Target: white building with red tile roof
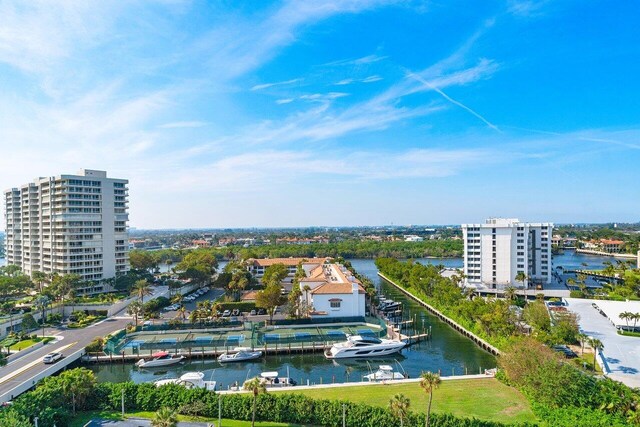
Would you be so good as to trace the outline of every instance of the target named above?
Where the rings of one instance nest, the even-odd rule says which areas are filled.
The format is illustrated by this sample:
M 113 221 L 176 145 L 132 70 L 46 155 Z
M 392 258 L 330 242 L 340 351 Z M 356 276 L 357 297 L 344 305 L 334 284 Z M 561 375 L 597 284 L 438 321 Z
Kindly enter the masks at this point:
M 333 263 L 323 263 L 311 268 L 305 268 L 306 277 L 300 281 L 301 297 L 302 302 L 309 304 L 311 308 L 310 315 L 314 317 L 365 317 L 365 290 L 358 279 L 354 277 L 348 269 L 341 264 Z

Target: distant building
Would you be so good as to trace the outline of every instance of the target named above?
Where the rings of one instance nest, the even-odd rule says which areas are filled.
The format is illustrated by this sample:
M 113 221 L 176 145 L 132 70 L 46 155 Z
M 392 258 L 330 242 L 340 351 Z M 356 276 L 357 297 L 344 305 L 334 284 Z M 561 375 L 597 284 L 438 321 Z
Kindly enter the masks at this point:
M 622 253 L 626 242 L 620 240 L 606 239 L 601 239 L 599 242 L 599 246 L 602 251 L 609 253 Z
M 406 235 L 405 234 L 404 239 L 406 242 L 419 242 L 424 241 L 424 238 L 420 236 L 414 235 Z
M 77 274 L 84 280 L 97 282 L 112 278 L 129 270 L 128 215 L 128 180 L 108 178 L 105 171 L 83 169 L 76 175 L 61 175 L 53 177 L 38 178 L 31 182 L 4 192 L 6 227 L 6 263 L 20 266 L 25 274 L 31 275 L 35 271 L 63 274 Z M 94 285 L 80 292 L 93 293 L 111 290 L 105 283 Z
M 309 265 L 313 266 L 327 262 L 331 259 L 329 258 L 272 258 L 268 259 L 249 259 L 247 263 L 247 269 L 256 279 L 260 280 L 263 276 L 266 269 L 270 266 L 276 264 L 284 264 L 288 269 L 289 274 L 286 280 L 284 281 L 291 282 L 299 264 L 302 263 L 303 267 Z
M 323 263 L 313 266 L 309 264 L 305 265 L 305 278 L 301 279 L 299 285 L 302 292 L 301 303 L 309 305 L 311 317 L 365 317 L 365 291 L 359 280 L 353 276 L 347 268 L 340 264 L 335 263 L 327 264 Z
M 203 248 L 210 247 L 210 242 L 206 240 L 202 239 L 197 239 L 192 241 L 193 246 L 200 248 Z
M 317 236 L 313 237 L 306 238 L 298 237 L 292 237 L 276 238 L 276 244 L 284 244 L 305 245 L 315 243 L 321 243 L 325 244 L 329 243 L 329 239 L 325 237 L 321 236 Z
M 464 244 L 464 274 L 466 275 L 465 284 L 480 287 L 484 286 L 494 289 L 502 289 L 507 286 L 521 284 L 514 279 L 520 273 L 524 273 L 528 279 L 526 285 L 537 284 L 549 284 L 552 279 L 551 240 L 553 223 L 524 223 L 516 219 L 490 218 L 483 224 L 462 224 Z

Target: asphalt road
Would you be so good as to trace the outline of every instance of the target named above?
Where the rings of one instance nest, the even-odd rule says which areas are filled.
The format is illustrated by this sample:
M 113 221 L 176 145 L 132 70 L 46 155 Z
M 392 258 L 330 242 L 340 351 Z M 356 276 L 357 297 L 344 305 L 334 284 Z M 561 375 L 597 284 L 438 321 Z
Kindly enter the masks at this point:
M 102 337 L 110 333 L 124 328 L 127 324 L 132 322 L 132 318 L 126 314 L 126 309 L 114 316 L 84 328 L 78 329 L 68 329 L 64 326 L 55 328 L 45 328 L 44 335 L 53 337 L 57 339 L 29 353 L 0 368 L 0 395 L 10 391 L 16 386 L 30 379 L 51 365 L 45 365 L 42 361 L 43 356 L 51 352 L 59 352 L 66 356 L 85 347 L 96 337 Z M 153 288 L 153 294 L 149 297 L 154 298 L 168 293 L 168 289 L 165 285 Z M 37 334 L 42 336 L 42 330 L 37 330 Z

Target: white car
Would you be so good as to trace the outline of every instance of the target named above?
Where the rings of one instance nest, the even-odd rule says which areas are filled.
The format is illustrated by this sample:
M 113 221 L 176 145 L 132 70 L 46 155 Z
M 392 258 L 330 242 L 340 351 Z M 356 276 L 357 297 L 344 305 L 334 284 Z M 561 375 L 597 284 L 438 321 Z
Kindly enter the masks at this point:
M 63 355 L 61 353 L 53 352 L 48 354 L 43 357 L 43 362 L 46 364 L 51 364 L 56 362 L 61 359 L 62 359 Z

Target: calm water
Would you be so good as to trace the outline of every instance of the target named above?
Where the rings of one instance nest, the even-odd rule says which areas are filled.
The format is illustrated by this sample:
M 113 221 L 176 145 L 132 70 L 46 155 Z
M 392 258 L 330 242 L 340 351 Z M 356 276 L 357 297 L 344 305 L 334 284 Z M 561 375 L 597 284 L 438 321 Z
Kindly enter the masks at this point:
M 419 329 L 432 329 L 434 339 L 413 346 L 393 357 L 373 359 L 368 362 L 364 360 L 334 361 L 327 360 L 321 353 L 289 356 L 269 356 L 255 363 L 236 364 L 223 366 L 212 360 L 190 362 L 175 368 L 162 371 L 138 371 L 132 364 L 96 365 L 89 366 L 97 375 L 100 381 L 126 381 L 145 382 L 167 377 L 176 377 L 188 371 L 204 371 L 207 379 L 212 378 L 222 384 L 224 388 L 236 381 L 241 382 L 264 371 L 277 371 L 282 375 L 288 374 L 298 382 L 309 383 L 346 382 L 349 370 L 349 381 L 361 381 L 363 376 L 381 364 L 393 364 L 398 371 L 405 370 L 411 377 L 415 377 L 425 370 L 440 371 L 443 376 L 452 374 L 475 373 L 482 369 L 495 367 L 495 358 L 479 348 L 471 341 L 453 330 L 380 279 L 373 260 L 358 260 L 351 260 L 357 271 L 371 278 L 381 289 L 386 296 L 403 302 L 411 317 L 416 316 Z M 454 267 L 461 266 L 461 259 L 425 259 L 420 262 L 439 264 Z

